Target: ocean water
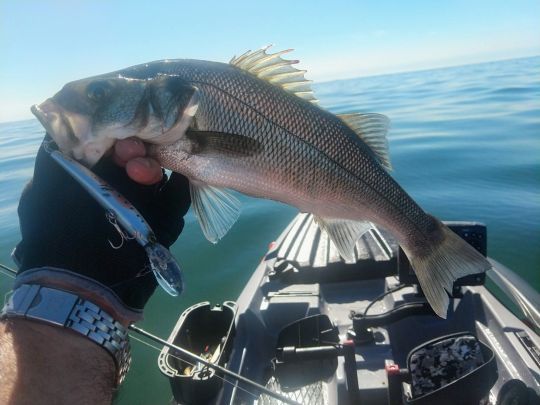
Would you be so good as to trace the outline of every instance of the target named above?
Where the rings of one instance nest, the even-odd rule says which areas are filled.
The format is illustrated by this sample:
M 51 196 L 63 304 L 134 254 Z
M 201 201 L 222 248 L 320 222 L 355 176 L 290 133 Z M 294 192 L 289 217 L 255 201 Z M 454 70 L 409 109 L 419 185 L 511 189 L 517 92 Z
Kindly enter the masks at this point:
M 395 179 L 429 212 L 445 220 L 476 220 L 488 225 L 488 254 L 512 269 L 540 291 L 540 57 L 535 57 L 449 68 L 361 78 L 317 84 L 314 89 L 323 106 L 336 113 L 353 112 L 376 112 L 386 114 L 392 121 L 389 142 Z M 271 243 L 296 213 L 295 209 L 276 202 L 243 197 L 243 212 L 238 222 L 220 243 L 212 245 L 205 240 L 191 212 L 187 216 L 185 230 L 172 249 L 185 269 L 187 290 L 180 298 L 173 298 L 160 291 L 155 294 L 146 309 L 142 327 L 166 338 L 182 311 L 194 303 L 207 300 L 215 303 L 236 297 Z M 16 207 L 23 186 L 32 176 L 33 160 L 44 131 L 36 120 L 0 124 L 0 263 L 11 265 L 9 254 L 19 237 Z M 133 340 L 133 367 L 116 400 L 116 404 L 167 404 L 170 397 L 168 381 L 157 371 L 157 352 Z M 0 274 L 0 293 L 4 296 L 12 282 L 8 277 Z

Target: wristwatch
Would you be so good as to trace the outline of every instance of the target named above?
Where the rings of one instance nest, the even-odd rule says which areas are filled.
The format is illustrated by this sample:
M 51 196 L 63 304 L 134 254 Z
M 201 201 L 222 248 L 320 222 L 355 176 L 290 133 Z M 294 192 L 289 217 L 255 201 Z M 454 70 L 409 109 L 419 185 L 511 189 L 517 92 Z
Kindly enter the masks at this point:
M 85 336 L 109 352 L 114 359 L 117 369 L 117 386 L 123 381 L 131 364 L 130 347 L 127 329 L 97 305 L 72 293 L 58 289 L 34 284 L 22 284 L 14 290 L 5 305 L 0 315 L 1 318 L 9 318 L 16 317 L 34 320 L 61 327 L 68 328 Z

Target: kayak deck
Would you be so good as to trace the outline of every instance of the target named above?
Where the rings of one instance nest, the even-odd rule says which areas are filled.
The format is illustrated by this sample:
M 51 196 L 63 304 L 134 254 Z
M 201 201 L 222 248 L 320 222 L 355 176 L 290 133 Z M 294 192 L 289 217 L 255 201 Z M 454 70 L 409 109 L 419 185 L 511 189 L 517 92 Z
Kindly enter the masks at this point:
M 540 347 L 540 339 L 536 333 L 507 309 L 482 285 L 461 287 L 461 297 L 452 299 L 448 319 L 440 319 L 425 305 L 425 300 L 416 286 L 402 286 L 398 277 L 399 247 L 391 235 L 379 229 L 370 230 L 356 244 L 354 262 L 344 262 L 325 234 L 320 231 L 309 214 L 299 214 L 288 226 L 276 242 L 272 243 L 269 251 L 251 277 L 237 301 L 236 332 L 227 368 L 285 395 L 298 402 L 308 404 L 349 404 L 344 358 L 339 356 L 336 372 L 333 376 L 293 389 L 284 390 L 275 374 L 276 345 L 281 330 L 289 324 L 307 317 L 320 314 L 326 315 L 337 328 L 341 341 L 356 339 L 354 347 L 360 403 L 375 404 L 402 403 L 402 397 L 391 393 L 386 366 L 393 365 L 406 366 L 407 355 L 415 347 L 431 339 L 458 332 L 470 331 L 495 352 L 499 373 L 498 380 L 489 393 L 491 398 L 500 398 L 520 380 L 533 400 L 540 398 L 540 359 L 535 358 L 535 350 Z M 211 404 L 276 404 L 281 402 L 266 395 L 254 395 L 236 384 L 225 384 Z M 363 313 L 369 306 L 368 323 L 364 325 Z M 317 373 L 307 367 L 299 373 Z

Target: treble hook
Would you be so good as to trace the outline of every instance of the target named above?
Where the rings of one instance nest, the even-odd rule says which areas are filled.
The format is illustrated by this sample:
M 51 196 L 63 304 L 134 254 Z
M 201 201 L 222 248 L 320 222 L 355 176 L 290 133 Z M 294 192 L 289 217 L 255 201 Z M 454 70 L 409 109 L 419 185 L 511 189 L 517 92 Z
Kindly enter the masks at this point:
M 136 238 L 127 234 L 122 230 L 117 221 L 117 219 L 116 214 L 112 211 L 107 211 L 105 215 L 110 224 L 114 227 L 120 236 L 120 242 L 118 245 L 114 245 L 109 239 L 108 241 L 111 247 L 116 250 L 121 248 L 123 245 L 125 240 L 131 240 Z
M 48 139 L 50 140 L 44 140 L 42 143 L 43 147 L 46 152 L 50 154 L 53 151 L 58 150 L 58 147 L 53 139 Z

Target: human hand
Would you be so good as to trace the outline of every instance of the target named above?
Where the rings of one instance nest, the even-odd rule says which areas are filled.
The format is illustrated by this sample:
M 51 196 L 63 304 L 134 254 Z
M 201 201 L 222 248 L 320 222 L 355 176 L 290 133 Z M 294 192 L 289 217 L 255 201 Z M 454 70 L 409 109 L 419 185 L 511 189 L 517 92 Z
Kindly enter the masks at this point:
M 146 156 L 146 148 L 143 142 L 136 138 L 130 138 L 117 141 L 113 149 L 112 160 L 119 166 L 125 168 L 128 176 L 136 182 L 142 185 L 152 185 L 161 181 L 163 177 L 163 172 L 161 167 L 157 161 Z
M 114 249 L 109 242 L 120 243 L 120 235 L 105 217 L 105 212 L 98 203 L 83 190 L 41 147 L 36 158 L 34 178 L 24 191 L 19 204 L 19 212 L 22 240 L 18 248 L 21 263 L 20 272 L 44 266 L 66 269 L 83 275 L 98 281 L 112 289 L 127 306 L 142 309 L 157 285 L 148 264 L 145 250 L 134 240 L 124 240 L 120 248 Z M 93 168 L 94 172 L 122 194 L 136 207 L 153 229 L 159 242 L 168 248 L 177 238 L 183 227 L 183 218 L 190 204 L 188 179 L 174 172 L 168 180 L 156 160 L 146 157 L 145 145 L 138 140 L 128 139 L 117 143 L 112 155 L 104 158 Z

